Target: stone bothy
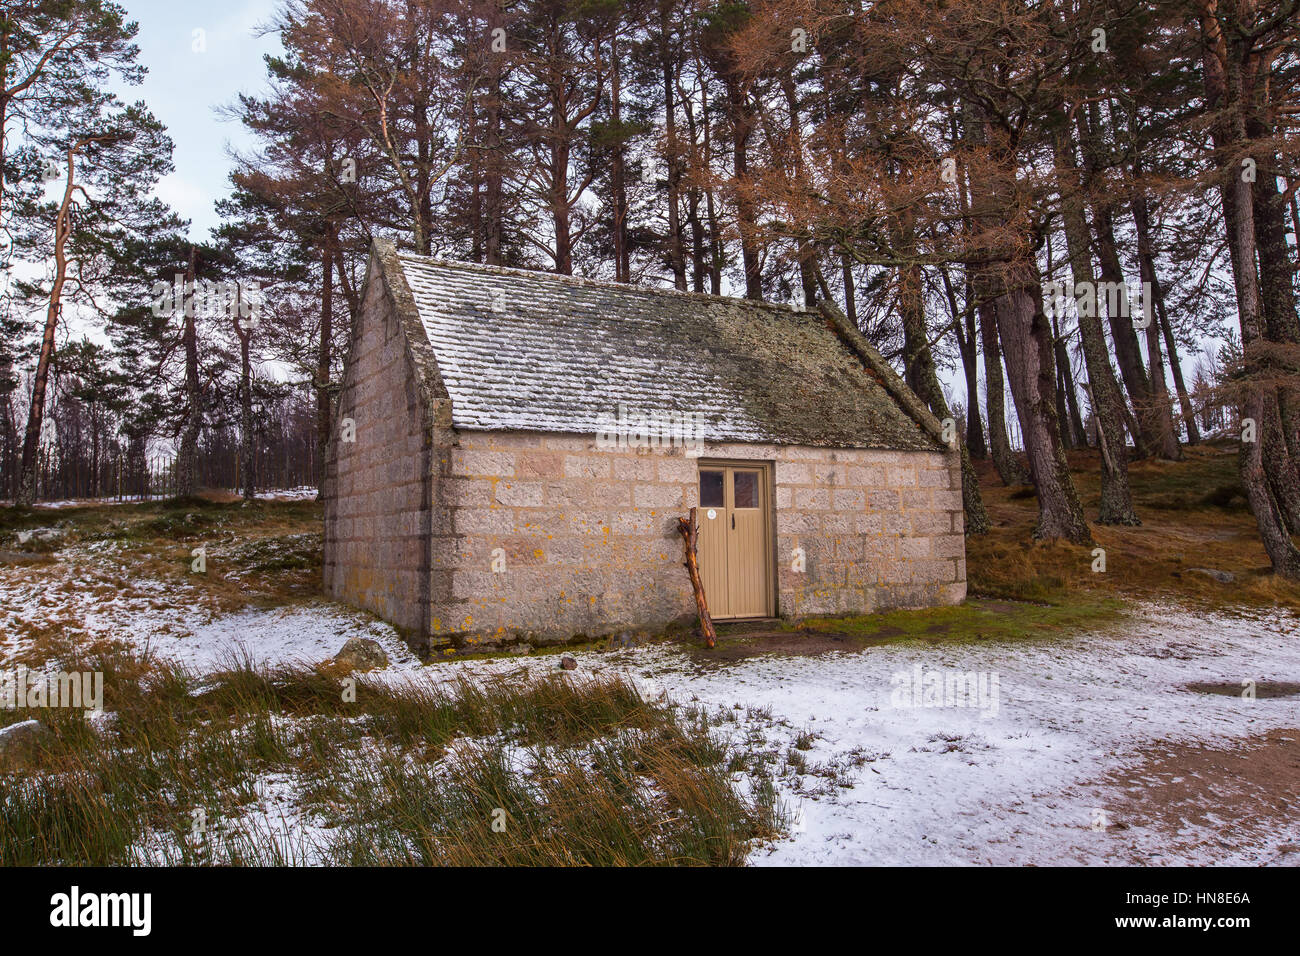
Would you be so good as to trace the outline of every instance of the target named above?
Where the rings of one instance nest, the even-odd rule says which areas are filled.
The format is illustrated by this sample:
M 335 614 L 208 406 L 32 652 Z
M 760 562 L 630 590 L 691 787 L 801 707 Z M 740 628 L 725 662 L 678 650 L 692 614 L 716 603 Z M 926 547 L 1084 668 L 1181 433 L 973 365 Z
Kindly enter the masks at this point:
M 787 618 L 957 603 L 966 595 L 960 456 L 942 441 L 942 427 L 859 332 L 830 305 L 814 310 L 417 257 L 378 242 L 371 252 L 358 321 L 353 331 L 327 459 L 324 498 L 324 577 L 328 592 L 400 626 L 419 649 L 558 642 L 663 628 L 696 616 L 677 520 L 698 505 L 700 573 L 716 618 Z

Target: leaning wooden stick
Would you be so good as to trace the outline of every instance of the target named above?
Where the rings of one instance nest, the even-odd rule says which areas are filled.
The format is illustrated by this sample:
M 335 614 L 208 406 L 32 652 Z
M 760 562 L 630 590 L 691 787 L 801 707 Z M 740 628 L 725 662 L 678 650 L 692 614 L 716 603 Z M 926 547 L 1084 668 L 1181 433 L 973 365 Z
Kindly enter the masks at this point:
M 679 530 L 685 542 L 685 566 L 688 570 L 696 601 L 701 632 L 707 648 L 715 648 L 716 634 L 711 618 L 699 571 L 697 551 L 697 508 L 691 507 L 688 518 L 679 518 Z

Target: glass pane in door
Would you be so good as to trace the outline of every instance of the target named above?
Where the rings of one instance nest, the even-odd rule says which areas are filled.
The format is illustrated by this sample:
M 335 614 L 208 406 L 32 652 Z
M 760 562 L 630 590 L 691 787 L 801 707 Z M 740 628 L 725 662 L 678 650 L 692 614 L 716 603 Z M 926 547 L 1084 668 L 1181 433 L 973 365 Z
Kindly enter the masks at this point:
M 734 508 L 759 508 L 758 481 L 758 474 L 753 472 L 736 471 L 734 475 Z
M 714 471 L 703 469 L 700 473 L 700 506 L 706 508 L 720 508 L 725 506 L 724 479 L 724 472 L 720 470 Z

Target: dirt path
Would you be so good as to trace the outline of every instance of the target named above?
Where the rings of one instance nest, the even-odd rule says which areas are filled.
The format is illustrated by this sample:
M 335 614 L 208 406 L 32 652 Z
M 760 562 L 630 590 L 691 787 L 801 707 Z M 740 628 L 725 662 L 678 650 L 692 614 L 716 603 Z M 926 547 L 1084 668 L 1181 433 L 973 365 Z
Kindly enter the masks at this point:
M 1243 849 L 1258 848 L 1256 863 L 1300 866 L 1300 842 L 1278 842 L 1279 835 L 1293 831 L 1300 816 L 1300 728 L 1286 728 L 1244 738 L 1235 745 L 1222 747 L 1182 743 L 1165 743 L 1141 749 L 1135 762 L 1105 776 L 1092 790 L 1106 817 L 1097 822 L 1108 827 L 1108 837 L 1117 847 L 1117 855 L 1132 863 L 1157 863 L 1167 858 L 1201 857 L 1212 863 L 1217 858 L 1241 855 Z M 1126 841 L 1126 833 L 1142 833 L 1140 840 Z

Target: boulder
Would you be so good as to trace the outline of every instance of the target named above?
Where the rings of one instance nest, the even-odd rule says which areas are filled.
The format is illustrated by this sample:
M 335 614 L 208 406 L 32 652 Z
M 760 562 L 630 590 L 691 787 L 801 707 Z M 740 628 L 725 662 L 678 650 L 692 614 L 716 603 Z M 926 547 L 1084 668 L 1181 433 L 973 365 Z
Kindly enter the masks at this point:
M 366 638 L 350 638 L 334 657 L 334 663 L 353 671 L 367 671 L 387 667 L 389 663 L 387 654 L 376 640 Z
M 40 721 L 32 719 L 0 728 L 0 768 L 27 762 L 35 758 L 39 752 L 50 744 L 55 736 Z
M 1200 573 L 1204 574 L 1221 583 L 1231 583 L 1235 581 L 1235 575 L 1230 572 L 1215 569 L 1201 568 L 1190 568 L 1190 572 Z

